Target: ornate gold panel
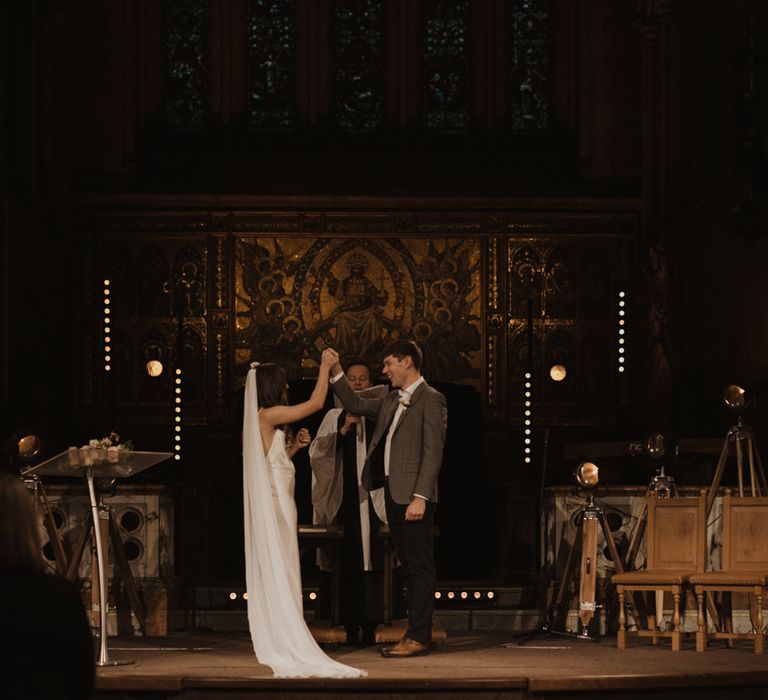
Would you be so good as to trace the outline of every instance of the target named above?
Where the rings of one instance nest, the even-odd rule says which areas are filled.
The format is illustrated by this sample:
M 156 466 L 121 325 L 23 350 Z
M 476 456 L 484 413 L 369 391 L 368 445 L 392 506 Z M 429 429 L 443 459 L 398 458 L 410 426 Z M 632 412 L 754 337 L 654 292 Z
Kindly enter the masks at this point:
M 385 345 L 399 337 L 415 338 L 424 352 L 425 374 L 434 381 L 457 382 L 478 385 L 481 376 L 480 245 L 475 239 L 254 237 L 238 237 L 235 242 L 236 341 L 236 365 L 241 368 L 252 360 L 281 362 L 292 377 L 312 375 L 323 347 L 335 346 L 346 360 L 358 358 L 378 368 Z

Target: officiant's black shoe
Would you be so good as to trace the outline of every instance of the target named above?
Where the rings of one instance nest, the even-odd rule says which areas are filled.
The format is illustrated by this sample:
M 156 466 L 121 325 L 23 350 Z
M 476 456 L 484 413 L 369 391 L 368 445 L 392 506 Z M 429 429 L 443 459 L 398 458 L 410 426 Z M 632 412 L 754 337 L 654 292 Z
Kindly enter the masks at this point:
M 355 626 L 345 626 L 346 632 L 346 645 L 351 646 L 359 646 L 360 642 L 360 631 L 359 627 Z
M 376 643 L 375 635 L 375 631 L 376 625 L 363 624 L 362 628 L 362 632 L 361 645 L 364 647 L 374 646 Z
M 403 637 L 395 646 L 381 649 L 382 656 L 390 658 L 403 658 L 427 655 L 430 651 L 429 646 L 416 641 L 407 637 Z

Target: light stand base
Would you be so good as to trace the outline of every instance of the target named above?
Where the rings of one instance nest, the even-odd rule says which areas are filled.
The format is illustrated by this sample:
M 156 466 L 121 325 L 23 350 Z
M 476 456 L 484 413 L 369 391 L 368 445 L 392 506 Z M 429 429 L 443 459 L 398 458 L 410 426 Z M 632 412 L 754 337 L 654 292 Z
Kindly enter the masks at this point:
M 523 633 L 517 637 L 523 641 L 505 643 L 502 646 L 506 648 L 512 648 L 522 646 L 543 636 L 548 636 L 563 637 L 585 641 L 589 641 L 597 643 L 601 642 L 602 637 L 598 636 L 592 636 L 556 630 L 544 624 L 540 629 Z
M 135 663 L 133 660 L 109 660 L 107 661 L 96 661 L 95 664 L 98 667 L 121 666 L 125 665 L 129 665 Z

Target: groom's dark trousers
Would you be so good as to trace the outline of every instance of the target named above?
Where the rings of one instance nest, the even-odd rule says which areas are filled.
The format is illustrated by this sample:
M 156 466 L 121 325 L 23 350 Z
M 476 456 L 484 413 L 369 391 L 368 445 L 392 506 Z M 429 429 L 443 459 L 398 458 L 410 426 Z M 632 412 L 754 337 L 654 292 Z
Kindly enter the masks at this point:
M 405 521 L 406 505 L 397 504 L 392 498 L 387 480 L 385 491 L 385 500 L 388 523 L 395 546 L 395 550 L 405 569 L 408 592 L 409 625 L 408 636 L 423 644 L 429 644 L 431 640 L 432 620 L 434 608 L 434 594 L 436 583 L 436 576 L 433 552 L 433 537 L 432 533 L 435 507 L 433 503 L 426 503 L 426 510 L 423 518 L 418 521 Z
M 447 408 L 444 396 L 423 382 L 414 389 L 408 404 L 404 404 L 398 422 L 392 427 L 394 417 L 400 404 L 400 393 L 395 389 L 382 398 L 364 397 L 353 391 L 343 374 L 333 383 L 334 391 L 347 409 L 356 414 L 376 418 L 376 426 L 368 447 L 368 452 L 361 478 L 362 485 L 369 491 L 384 485 L 387 515 L 397 555 L 407 569 L 409 579 L 408 588 L 409 628 L 406 636 L 423 644 L 431 642 L 431 619 L 434 608 L 435 571 L 432 543 L 434 512 L 438 498 L 437 480 L 442 462 L 447 420 Z M 428 499 L 424 516 L 420 521 L 405 521 L 405 514 L 409 503 L 420 495 Z M 389 476 L 385 483 L 384 453 L 390 427 L 392 432 L 389 459 Z

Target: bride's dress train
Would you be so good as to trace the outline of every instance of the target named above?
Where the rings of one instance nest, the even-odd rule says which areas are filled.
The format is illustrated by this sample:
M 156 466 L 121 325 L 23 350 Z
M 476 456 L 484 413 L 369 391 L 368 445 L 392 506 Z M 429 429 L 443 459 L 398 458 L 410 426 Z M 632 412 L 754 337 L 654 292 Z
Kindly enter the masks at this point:
M 284 432 L 277 429 L 268 454 L 264 454 L 258 419 L 255 372 L 252 368 L 247 376 L 243 439 L 245 545 L 248 620 L 255 653 L 260 662 L 271 667 L 275 677 L 320 677 L 353 678 L 367 675 L 365 671 L 336 662 L 325 654 L 316 643 L 304 621 L 297 533 L 297 515 L 294 497 L 295 471 L 286 449 Z

